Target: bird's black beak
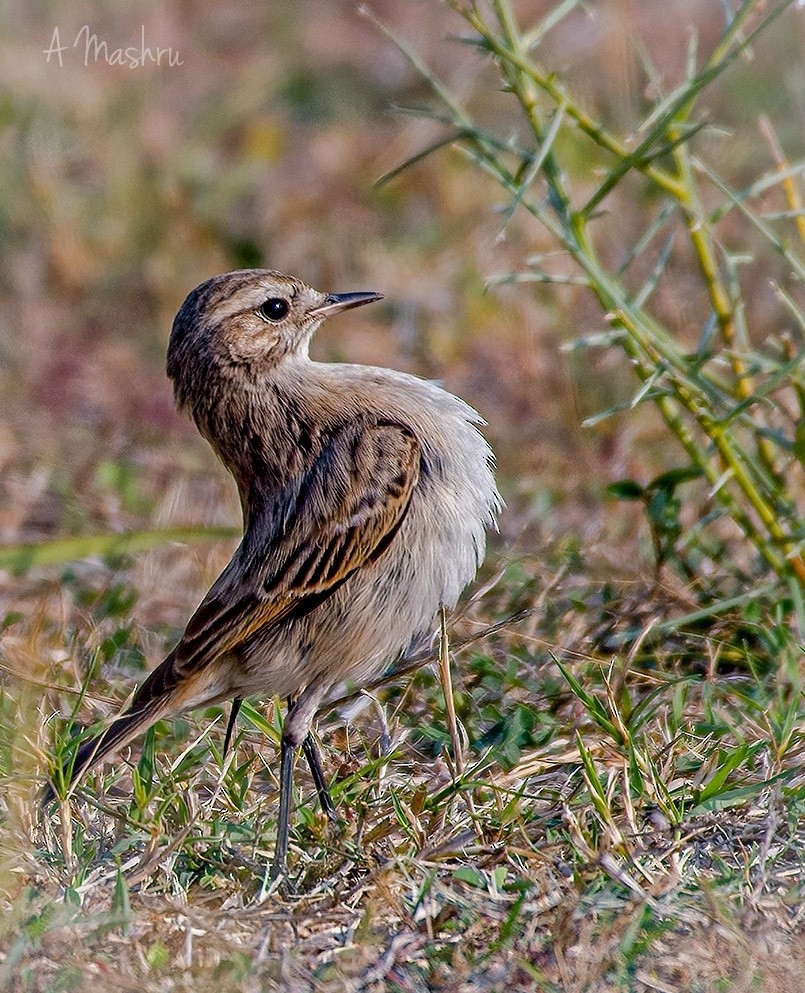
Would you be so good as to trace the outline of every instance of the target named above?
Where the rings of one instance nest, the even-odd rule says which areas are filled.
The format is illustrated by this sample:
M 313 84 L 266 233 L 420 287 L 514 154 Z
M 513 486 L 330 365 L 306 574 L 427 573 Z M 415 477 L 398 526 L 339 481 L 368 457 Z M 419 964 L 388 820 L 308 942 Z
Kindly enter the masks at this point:
M 383 294 L 371 291 L 360 291 L 335 294 L 328 294 L 321 305 L 310 312 L 309 316 L 322 319 L 345 310 L 357 307 L 383 299 Z

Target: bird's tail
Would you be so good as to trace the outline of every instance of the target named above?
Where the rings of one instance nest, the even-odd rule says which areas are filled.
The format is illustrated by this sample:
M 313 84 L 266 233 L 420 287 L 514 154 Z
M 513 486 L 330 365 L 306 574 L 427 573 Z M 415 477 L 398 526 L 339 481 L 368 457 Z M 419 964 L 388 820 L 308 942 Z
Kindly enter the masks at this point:
M 78 781 L 85 772 L 109 754 L 127 744 L 162 718 L 178 712 L 181 708 L 177 704 L 172 652 L 157 669 L 153 671 L 136 693 L 128 710 L 119 717 L 99 735 L 83 743 L 79 748 L 74 759 L 65 770 L 66 785 L 71 786 Z M 42 805 L 48 805 L 57 795 L 53 783 L 49 781 L 43 794 Z

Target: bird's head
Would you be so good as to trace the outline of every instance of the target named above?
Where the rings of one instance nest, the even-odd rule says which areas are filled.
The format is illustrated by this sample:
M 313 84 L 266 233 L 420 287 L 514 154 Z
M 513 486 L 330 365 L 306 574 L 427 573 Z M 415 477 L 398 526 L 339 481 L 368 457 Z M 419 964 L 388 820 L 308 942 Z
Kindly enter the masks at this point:
M 199 285 L 187 296 L 174 321 L 168 347 L 167 372 L 173 383 L 177 401 L 181 407 L 192 400 L 194 392 L 215 368 L 239 367 L 247 374 L 262 375 L 290 359 L 307 357 L 310 339 L 322 320 L 338 312 L 381 299 L 383 295 L 373 292 L 326 294 L 310 287 L 299 279 L 276 271 L 255 269 L 236 271 L 217 276 Z

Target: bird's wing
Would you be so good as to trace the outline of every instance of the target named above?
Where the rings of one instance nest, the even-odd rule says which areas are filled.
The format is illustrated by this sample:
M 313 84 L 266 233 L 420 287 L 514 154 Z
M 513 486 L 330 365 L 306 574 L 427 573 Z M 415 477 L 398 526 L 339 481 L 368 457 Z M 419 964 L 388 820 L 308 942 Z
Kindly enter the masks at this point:
M 101 736 L 81 745 L 69 776 L 71 782 L 113 749 L 119 748 L 163 716 L 182 711 L 189 700 L 197 701 L 206 687 L 211 701 L 220 698 L 220 690 L 207 667 L 223 654 L 235 650 L 259 630 L 312 609 L 363 566 L 375 560 L 388 546 L 404 518 L 419 477 L 420 449 L 412 432 L 398 423 L 354 423 L 335 431 L 305 472 L 292 479 L 271 506 L 254 511 L 239 549 L 191 618 L 179 643 L 138 689 L 127 711 L 111 724 Z M 52 800 L 53 789 L 47 789 L 44 802 Z
M 419 477 L 420 447 L 412 432 L 402 424 L 356 422 L 337 430 L 305 473 L 290 483 L 262 523 L 255 517 L 233 559 L 192 616 L 174 654 L 172 669 L 175 680 L 197 672 L 221 654 L 235 649 L 255 633 L 290 616 L 302 615 L 324 600 L 361 567 L 375 560 L 386 549 L 404 518 Z

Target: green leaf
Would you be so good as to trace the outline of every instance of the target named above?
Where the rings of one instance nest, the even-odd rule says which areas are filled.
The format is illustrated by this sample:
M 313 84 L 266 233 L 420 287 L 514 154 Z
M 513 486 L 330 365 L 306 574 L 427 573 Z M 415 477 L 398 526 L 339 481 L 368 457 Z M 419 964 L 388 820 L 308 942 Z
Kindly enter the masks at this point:
M 805 466 L 805 421 L 799 420 L 795 427 L 794 441 L 793 450 L 794 454 L 801 466 Z
M 601 702 L 585 690 L 579 682 L 561 662 L 554 657 L 554 661 L 573 692 L 582 703 L 590 717 L 618 743 L 622 744 L 622 735 L 616 725 L 609 717 L 606 710 Z
M 487 881 L 483 873 L 469 866 L 460 866 L 453 870 L 452 874 L 454 879 L 479 889 L 487 889 Z
M 673 489 L 680 484 L 703 477 L 703 471 L 700 467 L 694 466 L 689 466 L 670 470 L 662 473 L 655 477 L 646 487 L 647 490 L 660 489 Z
M 238 717 L 244 720 L 270 740 L 276 744 L 279 744 L 281 736 L 280 732 L 262 713 L 246 700 L 244 700 L 241 705 Z
M 113 915 L 122 927 L 125 934 L 128 930 L 128 926 L 131 918 L 131 911 L 128 887 L 125 877 L 120 869 L 118 869 L 112 895 L 111 910 Z
M 719 750 L 719 765 L 714 773 L 703 787 L 699 795 L 699 805 L 720 794 L 729 776 L 735 769 L 744 764 L 758 748 L 764 744 L 759 742 L 754 745 L 743 744 L 730 751 Z
M 624 479 L 607 485 L 607 492 L 611 495 L 618 499 L 625 500 L 638 500 L 643 498 L 645 494 L 644 488 L 637 482 L 631 479 Z
M 148 947 L 145 953 L 145 959 L 151 970 L 158 971 L 165 967 L 170 959 L 170 953 L 168 948 L 161 942 L 157 940 Z
M 612 813 L 607 802 L 606 791 L 595 767 L 594 761 L 579 732 L 576 731 L 576 740 L 590 797 L 595 808 L 599 815 L 605 823 L 612 823 Z
M 705 812 L 724 809 L 754 796 L 762 792 L 775 782 L 789 778 L 795 774 L 796 770 L 787 770 L 767 780 L 749 785 L 726 791 L 703 802 L 699 802 L 688 810 L 688 817 Z

